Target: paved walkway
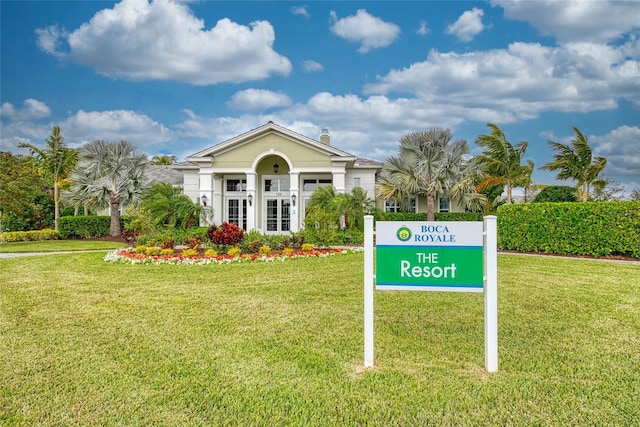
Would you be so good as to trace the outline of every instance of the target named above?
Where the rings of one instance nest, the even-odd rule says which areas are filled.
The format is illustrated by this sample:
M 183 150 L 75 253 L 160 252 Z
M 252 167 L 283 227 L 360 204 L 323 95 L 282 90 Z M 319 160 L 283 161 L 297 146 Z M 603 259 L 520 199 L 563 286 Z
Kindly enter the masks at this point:
M 0 259 L 14 258 L 23 257 L 35 256 L 44 255 L 69 254 L 77 253 L 90 252 L 108 252 L 112 250 L 104 249 L 99 249 L 97 250 L 93 250 L 71 251 L 66 251 L 44 252 L 36 252 L 14 253 L 0 253 Z

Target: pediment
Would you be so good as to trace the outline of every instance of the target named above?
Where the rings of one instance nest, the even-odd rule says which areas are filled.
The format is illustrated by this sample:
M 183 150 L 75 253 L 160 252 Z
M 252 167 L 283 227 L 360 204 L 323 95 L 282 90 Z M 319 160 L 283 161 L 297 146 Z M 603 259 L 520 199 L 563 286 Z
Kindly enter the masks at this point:
M 210 162 L 212 157 L 216 157 L 263 139 L 271 135 L 276 135 L 289 141 L 299 145 L 306 149 L 321 153 L 329 157 L 334 161 L 354 162 L 357 158 L 351 154 L 283 127 L 272 122 L 269 122 L 264 125 L 210 147 L 187 157 L 187 161 L 196 163 L 203 162 Z

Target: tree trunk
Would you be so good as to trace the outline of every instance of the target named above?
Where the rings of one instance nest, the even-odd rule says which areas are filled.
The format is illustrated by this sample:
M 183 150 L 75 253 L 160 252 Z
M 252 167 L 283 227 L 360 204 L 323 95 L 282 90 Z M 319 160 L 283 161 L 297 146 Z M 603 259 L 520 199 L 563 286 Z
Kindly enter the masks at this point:
M 435 221 L 435 204 L 434 197 L 432 193 L 427 193 L 427 221 Z
M 58 192 L 59 194 L 57 175 L 54 175 L 54 227 L 55 231 L 58 231 L 59 207 L 59 201 Z
M 110 232 L 110 236 L 120 236 L 121 234 L 120 222 L 119 201 L 117 200 L 112 200 L 110 204 L 111 215 Z
M 512 202 L 512 189 L 510 180 L 507 180 L 507 204 L 511 204 Z

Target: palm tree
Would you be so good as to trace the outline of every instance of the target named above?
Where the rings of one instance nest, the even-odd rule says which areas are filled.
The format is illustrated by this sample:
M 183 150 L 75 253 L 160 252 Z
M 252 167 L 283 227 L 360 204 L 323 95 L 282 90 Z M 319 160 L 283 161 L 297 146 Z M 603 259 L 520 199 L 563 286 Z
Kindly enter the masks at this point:
M 523 175 L 522 179 L 521 184 L 524 190 L 524 202 L 527 203 L 529 198 L 528 197 L 532 187 L 532 174 L 535 167 L 533 160 L 527 160 L 527 165 L 523 167 Z
M 577 199 L 580 201 L 585 201 L 589 199 L 591 185 L 602 187 L 606 186 L 606 181 L 600 178 L 599 175 L 603 170 L 606 165 L 607 160 L 603 157 L 594 157 L 591 149 L 588 144 L 586 137 L 582 134 L 578 128 L 574 126 L 573 129 L 577 136 L 571 141 L 571 145 L 567 145 L 551 141 L 548 142 L 556 152 L 553 161 L 548 163 L 541 167 L 541 169 L 553 171 L 558 171 L 557 178 L 563 180 L 572 179 L 577 182 Z
M 466 140 L 457 140 L 451 143 L 452 135 L 449 130 L 433 129 L 426 131 L 411 132 L 401 138 L 397 157 L 389 157 L 383 166 L 383 173 L 379 179 L 377 188 L 378 194 L 387 201 L 391 200 L 401 203 L 405 200 L 421 196 L 427 197 L 427 221 L 435 221 L 435 199 L 441 197 L 448 197 L 472 210 L 482 210 L 486 197 L 476 191 L 475 183 L 480 172 L 477 163 L 466 160 L 469 150 Z
M 36 160 L 37 164 L 53 182 L 54 198 L 54 227 L 56 231 L 58 230 L 59 208 L 59 190 L 62 183 L 67 177 L 76 164 L 78 159 L 78 154 L 76 150 L 69 148 L 65 146 L 64 139 L 61 135 L 59 126 L 54 126 L 51 134 L 46 141 L 46 149 L 41 149 L 29 143 L 20 143 L 17 147 L 24 148 L 28 148 L 31 154 L 36 156 Z
M 478 190 L 481 190 L 487 186 L 492 186 L 498 184 L 505 184 L 507 193 L 507 204 L 512 204 L 512 189 L 515 187 L 525 186 L 527 182 L 527 175 L 530 184 L 530 178 L 532 170 L 532 163 L 528 166 L 522 166 L 521 161 L 528 145 L 527 141 L 522 141 L 514 146 L 507 140 L 503 131 L 496 125 L 488 122 L 486 126 L 490 129 L 489 135 L 481 135 L 477 137 L 475 143 L 485 150 L 474 159 L 486 170 L 485 180 L 478 186 Z
M 367 193 L 360 186 L 352 189 L 351 193 L 341 193 L 336 195 L 335 204 L 341 216 L 344 220 L 345 229 L 360 229 L 364 223 L 364 215 L 371 212 L 375 209 L 375 201 L 372 199 L 367 197 Z
M 110 143 L 100 140 L 93 140 L 80 148 L 78 165 L 71 174 L 71 191 L 79 194 L 82 199 L 87 200 L 96 208 L 103 208 L 110 207 L 111 214 L 110 235 L 117 236 L 121 234 L 120 219 L 120 205 L 136 200 L 146 186 L 144 175 L 145 168 L 149 162 L 145 154 L 136 151 L 136 147 L 126 141 L 121 141 L 117 143 Z
M 156 165 L 171 165 L 175 163 L 176 157 L 175 155 L 155 155 L 157 156 L 153 156 L 151 160 L 151 164 Z
M 334 203 L 337 194 L 334 187 L 331 185 L 324 185 L 317 188 L 312 194 L 308 204 L 308 209 L 321 209 L 327 211 L 336 211 L 335 201 Z
M 187 195 L 183 194 L 181 188 L 175 187 L 168 183 L 164 183 L 156 182 L 144 192 L 140 200 L 141 207 L 149 211 L 158 225 L 164 225 L 172 227 L 190 228 L 205 212 L 208 208 L 193 202 Z

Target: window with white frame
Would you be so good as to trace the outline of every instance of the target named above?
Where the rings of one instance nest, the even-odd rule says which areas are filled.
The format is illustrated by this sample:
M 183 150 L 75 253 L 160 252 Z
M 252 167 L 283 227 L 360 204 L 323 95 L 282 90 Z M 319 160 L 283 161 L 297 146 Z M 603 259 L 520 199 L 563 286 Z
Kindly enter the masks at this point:
M 225 187 L 227 192 L 246 192 L 247 186 L 246 179 L 227 178 L 229 179 L 226 179 L 226 185 Z
M 230 223 L 233 223 L 246 230 L 247 226 L 247 186 L 246 179 L 239 177 L 226 177 L 224 186 L 225 190 L 224 201 L 225 205 L 224 209 L 224 220 Z
M 313 192 L 319 187 L 327 185 L 332 185 L 332 179 L 328 178 L 304 178 L 302 188 L 303 192 Z
M 386 201 L 385 204 L 385 212 L 401 212 L 402 210 L 401 204 L 391 200 L 392 201 Z M 410 201 L 410 212 L 417 212 L 417 199 L 413 198 Z
M 448 198 L 442 197 L 439 200 L 439 212 L 450 212 L 450 201 Z

